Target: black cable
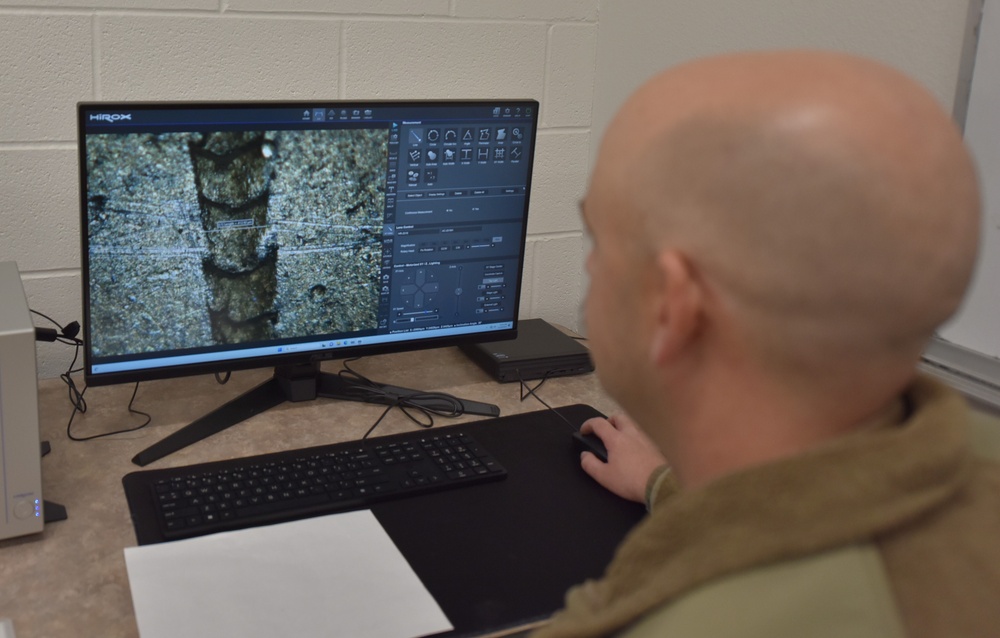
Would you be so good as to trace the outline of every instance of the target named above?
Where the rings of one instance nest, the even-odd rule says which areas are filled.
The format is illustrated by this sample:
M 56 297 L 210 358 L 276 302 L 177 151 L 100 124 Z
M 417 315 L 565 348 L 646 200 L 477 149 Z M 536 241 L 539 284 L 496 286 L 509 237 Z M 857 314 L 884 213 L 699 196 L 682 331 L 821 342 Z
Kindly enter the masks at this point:
M 86 383 L 82 390 L 78 388 L 72 375 L 83 371 L 84 367 L 74 368 L 80 356 L 80 349 L 84 344 L 83 340 L 76 337 L 80 327 L 75 321 L 65 327 L 49 316 L 33 309 L 29 309 L 30 312 L 47 320 L 59 328 L 59 334 L 54 341 L 74 346 L 73 358 L 67 370 L 58 376 L 67 385 L 69 401 L 73 407 L 66 427 L 67 437 L 74 441 L 86 441 L 98 438 L 135 431 L 144 427 L 150 423 L 152 418 L 148 413 L 133 408 L 139 385 L 137 381 L 127 408 L 129 413 L 145 416 L 146 420 L 138 426 L 84 437 L 78 437 L 72 434 L 71 427 L 76 414 L 87 413 L 87 404 L 84 397 L 87 390 Z
M 559 412 L 558 409 L 554 408 L 541 398 L 536 392 L 550 377 L 551 371 L 547 371 L 539 382 L 534 387 L 530 387 L 521 376 L 519 368 L 517 374 L 520 390 L 520 401 L 525 401 L 528 396 L 532 396 L 550 411 L 555 414 L 567 424 L 571 427 L 574 432 L 579 429 L 578 425 L 573 423 Z
M 375 429 L 392 409 L 397 406 L 394 404 L 386 407 L 386 408 L 379 417 L 370 427 L 362 437 L 361 436 L 362 440 L 367 439 L 368 437 Z
M 547 371 L 542 378 L 533 388 L 528 386 L 525 380 L 521 378 L 520 370 L 516 369 L 520 388 L 520 401 L 524 402 L 528 396 L 532 396 L 535 398 L 547 407 L 549 407 L 535 392 L 549 379 L 550 372 Z
M 73 358 L 67 370 L 58 376 L 67 386 L 70 404 L 74 407 L 70 419 L 70 424 L 76 412 L 85 413 L 87 408 L 84 398 L 86 386 L 81 391 L 77 386 L 71 375 L 82 371 L 84 368 L 74 368 L 80 356 L 80 349 L 83 345 L 83 341 L 75 337 L 77 327 L 73 332 L 73 336 L 67 335 L 68 328 L 59 323 L 49 316 L 33 309 L 29 309 L 30 312 L 47 320 L 57 327 L 61 334 L 54 340 L 75 347 Z
M 74 345 L 78 347 L 83 346 L 83 341 L 75 336 L 79 330 L 79 324 L 73 322 L 66 326 L 64 326 L 49 316 L 33 309 L 29 309 L 30 312 L 49 321 L 59 329 L 59 333 L 54 340 L 69 345 Z
M 99 438 L 136 431 L 143 428 L 149 424 L 152 418 L 150 414 L 133 408 L 139 385 L 136 381 L 133 392 L 127 407 L 129 413 L 145 416 L 146 420 L 142 423 L 133 427 L 82 437 L 78 437 L 72 434 L 71 427 L 76 412 L 85 412 L 85 410 L 74 409 L 67 426 L 67 435 L 70 440 L 77 441 L 87 441 Z M 84 392 L 87 390 L 85 386 Z
M 219 385 L 225 385 L 229 381 L 231 377 L 232 371 L 225 371 L 225 375 L 220 377 L 220 373 L 218 372 L 215 373 L 215 379 Z
M 84 413 L 87 409 L 87 405 L 84 399 L 84 395 L 86 391 L 86 384 L 82 390 L 78 389 L 74 380 L 72 374 L 83 371 L 83 367 L 75 368 L 74 367 L 79 357 L 80 350 L 82 343 L 75 345 L 74 356 L 66 372 L 62 373 L 59 378 L 66 384 L 70 402 L 74 409 L 73 413 L 77 412 Z M 71 413 L 70 421 L 74 417 Z
M 425 428 L 434 427 L 434 415 L 449 418 L 459 417 L 465 413 L 461 400 L 447 393 L 435 392 L 419 392 L 401 396 L 386 390 L 379 384 L 351 368 L 349 364 L 361 358 L 355 357 L 344 361 L 342 370 L 337 373 L 340 378 L 349 381 L 354 398 L 368 402 L 388 404 L 388 406 L 361 439 L 366 439 L 393 408 L 397 408 L 418 426 Z M 416 415 L 422 415 L 422 419 Z
M 63 326 L 49 316 L 33 309 L 29 309 L 29 313 L 30 312 L 47 320 L 61 329 L 60 330 L 61 332 L 63 330 Z

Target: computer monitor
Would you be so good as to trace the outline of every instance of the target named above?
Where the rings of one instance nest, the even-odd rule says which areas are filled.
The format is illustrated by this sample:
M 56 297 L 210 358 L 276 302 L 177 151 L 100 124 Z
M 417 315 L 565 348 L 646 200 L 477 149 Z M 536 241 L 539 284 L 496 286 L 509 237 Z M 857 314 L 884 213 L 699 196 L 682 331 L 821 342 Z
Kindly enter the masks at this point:
M 84 103 L 78 105 L 84 332 L 84 376 L 88 386 L 274 366 L 273 379 L 134 458 L 141 465 L 285 400 L 307 400 L 318 395 L 365 399 L 335 377 L 318 372 L 322 360 L 516 337 L 538 106 L 537 101 L 496 99 L 471 101 Z

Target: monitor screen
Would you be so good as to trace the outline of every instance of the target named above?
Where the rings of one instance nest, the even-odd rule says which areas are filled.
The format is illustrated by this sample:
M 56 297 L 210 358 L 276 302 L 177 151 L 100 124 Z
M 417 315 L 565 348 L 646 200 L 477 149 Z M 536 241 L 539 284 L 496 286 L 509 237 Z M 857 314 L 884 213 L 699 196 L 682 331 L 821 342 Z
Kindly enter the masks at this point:
M 256 367 L 298 364 L 384 352 L 515 337 L 538 106 L 533 100 L 392 102 L 81 103 L 78 110 L 85 360 L 85 382 L 96 385 Z

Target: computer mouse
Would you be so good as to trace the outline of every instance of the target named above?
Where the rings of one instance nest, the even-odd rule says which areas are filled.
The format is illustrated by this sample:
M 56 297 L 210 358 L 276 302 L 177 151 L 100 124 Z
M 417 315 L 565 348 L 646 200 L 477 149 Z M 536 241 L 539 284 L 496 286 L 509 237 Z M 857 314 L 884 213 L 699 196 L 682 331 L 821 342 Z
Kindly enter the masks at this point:
M 579 452 L 588 451 L 593 453 L 603 462 L 607 463 L 608 459 L 608 455 L 607 450 L 603 442 L 597 435 L 592 433 L 586 435 L 576 430 L 572 435 L 575 446 Z

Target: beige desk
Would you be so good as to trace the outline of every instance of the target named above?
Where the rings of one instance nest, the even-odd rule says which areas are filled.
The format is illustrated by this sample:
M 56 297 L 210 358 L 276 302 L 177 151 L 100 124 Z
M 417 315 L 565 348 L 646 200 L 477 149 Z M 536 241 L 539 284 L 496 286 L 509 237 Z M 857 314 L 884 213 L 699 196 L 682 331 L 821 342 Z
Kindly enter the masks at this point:
M 53 452 L 42 461 L 44 498 L 67 507 L 69 519 L 47 525 L 43 533 L 0 542 L 0 618 L 12 618 L 17 638 L 99 637 L 108 638 L 138 636 L 122 549 L 136 544 L 120 478 L 138 468 L 129 461 L 137 452 L 242 392 L 267 379 L 269 371 L 235 372 L 229 384 L 221 386 L 210 376 L 141 383 L 135 407 L 153 414 L 153 423 L 138 432 L 85 442 L 70 441 L 65 434 L 70 409 L 64 385 L 57 380 L 42 381 L 39 392 L 42 439 L 50 441 Z M 309 402 L 285 404 L 151 464 L 148 469 L 177 466 L 360 438 L 385 407 L 321 399 Z M 448 392 L 463 397 L 497 404 L 504 415 L 543 408 L 534 398 L 520 403 L 518 384 L 497 384 L 455 348 L 365 358 L 352 366 L 378 381 L 415 388 Z M 133 385 L 89 389 L 86 395 L 89 411 L 73 421 L 73 433 L 80 436 L 126 427 L 141 418 L 125 411 Z M 589 375 L 548 380 L 538 393 L 552 406 L 587 403 L 608 414 L 617 408 L 600 390 L 596 377 Z M 403 432 L 417 427 L 396 410 L 379 425 L 372 436 Z M 473 416 L 435 421 L 447 424 L 484 418 Z M 329 362 L 323 369 L 329 371 L 339 370 L 340 362 Z

